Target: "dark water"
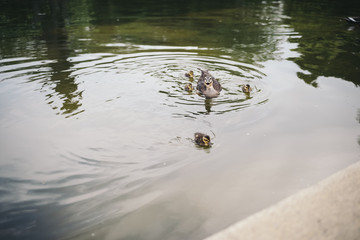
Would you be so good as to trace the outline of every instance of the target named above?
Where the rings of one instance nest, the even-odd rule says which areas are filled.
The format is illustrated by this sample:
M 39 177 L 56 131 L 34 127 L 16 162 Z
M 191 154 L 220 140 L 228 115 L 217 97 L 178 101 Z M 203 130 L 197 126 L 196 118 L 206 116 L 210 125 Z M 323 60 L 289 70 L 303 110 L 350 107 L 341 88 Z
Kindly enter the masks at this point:
M 0 1 L 0 238 L 6 239 L 201 239 L 278 201 L 320 180 L 360 159 L 360 26 L 347 24 L 342 18 L 360 14 L 359 1 L 204 1 L 102 1 L 90 0 L 62 1 L 58 0 L 8 1 Z M 195 84 L 199 75 L 197 68 L 208 69 L 224 87 L 218 99 L 206 100 L 197 94 L 184 91 L 184 85 L 190 81 L 183 75 L 190 70 L 195 70 Z M 193 134 L 199 131 L 209 134 L 213 143 L 211 148 L 204 149 L 194 145 Z M 249 83 L 254 89 L 250 95 L 244 94 L 240 88 Z

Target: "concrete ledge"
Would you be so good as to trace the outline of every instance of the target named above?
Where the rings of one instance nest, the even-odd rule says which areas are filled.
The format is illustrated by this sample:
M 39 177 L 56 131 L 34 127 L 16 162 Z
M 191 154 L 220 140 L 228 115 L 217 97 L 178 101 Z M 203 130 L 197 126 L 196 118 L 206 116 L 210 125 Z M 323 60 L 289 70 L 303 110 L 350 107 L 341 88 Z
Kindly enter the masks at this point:
M 207 240 L 227 240 L 244 239 L 275 240 L 321 239 L 360 240 L 360 161 L 324 180 L 316 185 L 302 191 L 282 201 L 275 205 L 253 215 L 206 239 Z

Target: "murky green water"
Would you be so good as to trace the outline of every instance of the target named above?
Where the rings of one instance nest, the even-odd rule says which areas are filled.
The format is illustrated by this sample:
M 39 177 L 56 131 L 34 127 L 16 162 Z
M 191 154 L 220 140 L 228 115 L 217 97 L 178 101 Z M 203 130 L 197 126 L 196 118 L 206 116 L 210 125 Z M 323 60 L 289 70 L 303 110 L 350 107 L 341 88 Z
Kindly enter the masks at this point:
M 217 1 L 101 1 L 91 0 L 61 1 L 34 0 L 30 1 L 1 1 L 0 7 L 0 237 L 4 239 L 201 239 L 312 184 L 360 159 L 360 26 L 347 24 L 342 18 L 360 13 L 359 1 L 233 1 L 224 3 Z M 197 94 L 184 91 L 184 85 L 190 81 L 183 75 L 190 70 L 195 70 L 195 85 L 200 73 L 197 68 L 208 69 L 222 85 L 223 90 L 218 98 L 207 100 Z M 195 132 L 209 133 L 213 143 L 211 148 L 196 147 L 192 139 Z M 241 86 L 249 83 L 254 89 L 250 96 L 242 93 Z

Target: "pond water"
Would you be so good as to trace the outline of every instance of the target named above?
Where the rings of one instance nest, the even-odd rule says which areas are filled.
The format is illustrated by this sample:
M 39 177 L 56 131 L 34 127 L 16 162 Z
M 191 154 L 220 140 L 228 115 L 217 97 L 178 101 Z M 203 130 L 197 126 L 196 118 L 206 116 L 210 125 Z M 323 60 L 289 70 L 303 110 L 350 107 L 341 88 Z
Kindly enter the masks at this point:
M 30 1 L 1 1 L 0 10 L 0 238 L 6 239 L 202 239 L 320 180 L 360 159 L 360 25 L 349 25 L 342 18 L 360 13 L 359 1 L 288 0 L 270 1 L 141 1 L 87 0 L 65 1 L 34 0 Z M 218 98 L 205 99 L 194 92 L 186 92 L 183 86 L 191 81 L 184 74 L 193 69 L 195 73 L 194 86 L 200 74 L 198 68 L 207 69 L 221 83 L 223 90 Z M 195 132 L 208 133 L 213 144 L 209 149 L 196 146 L 193 140 Z M 254 90 L 248 96 L 241 91 L 243 84 L 250 84 Z

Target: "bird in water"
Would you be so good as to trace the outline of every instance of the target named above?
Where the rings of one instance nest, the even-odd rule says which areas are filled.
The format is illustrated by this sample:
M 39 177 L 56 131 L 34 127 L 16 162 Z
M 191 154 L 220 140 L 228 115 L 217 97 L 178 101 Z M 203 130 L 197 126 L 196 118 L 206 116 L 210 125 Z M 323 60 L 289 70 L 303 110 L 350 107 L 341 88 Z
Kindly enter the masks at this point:
M 209 135 L 208 135 L 198 132 L 197 131 L 194 135 L 195 141 L 196 144 L 200 146 L 204 146 L 206 147 L 210 146 L 210 139 Z
M 222 89 L 222 88 L 219 82 L 206 70 L 201 70 L 200 68 L 201 72 L 201 75 L 197 83 L 197 87 L 196 88 L 199 92 L 199 93 L 203 95 L 207 98 L 212 98 L 217 97 Z
M 189 73 L 185 73 L 185 76 L 189 78 L 193 78 L 194 76 L 194 72 L 192 71 L 187 72 Z
M 184 88 L 185 90 L 189 92 L 193 91 L 194 88 L 193 87 L 191 83 L 187 83 Z
M 242 86 L 242 91 L 245 93 L 249 94 L 252 90 L 251 86 L 248 84 Z

